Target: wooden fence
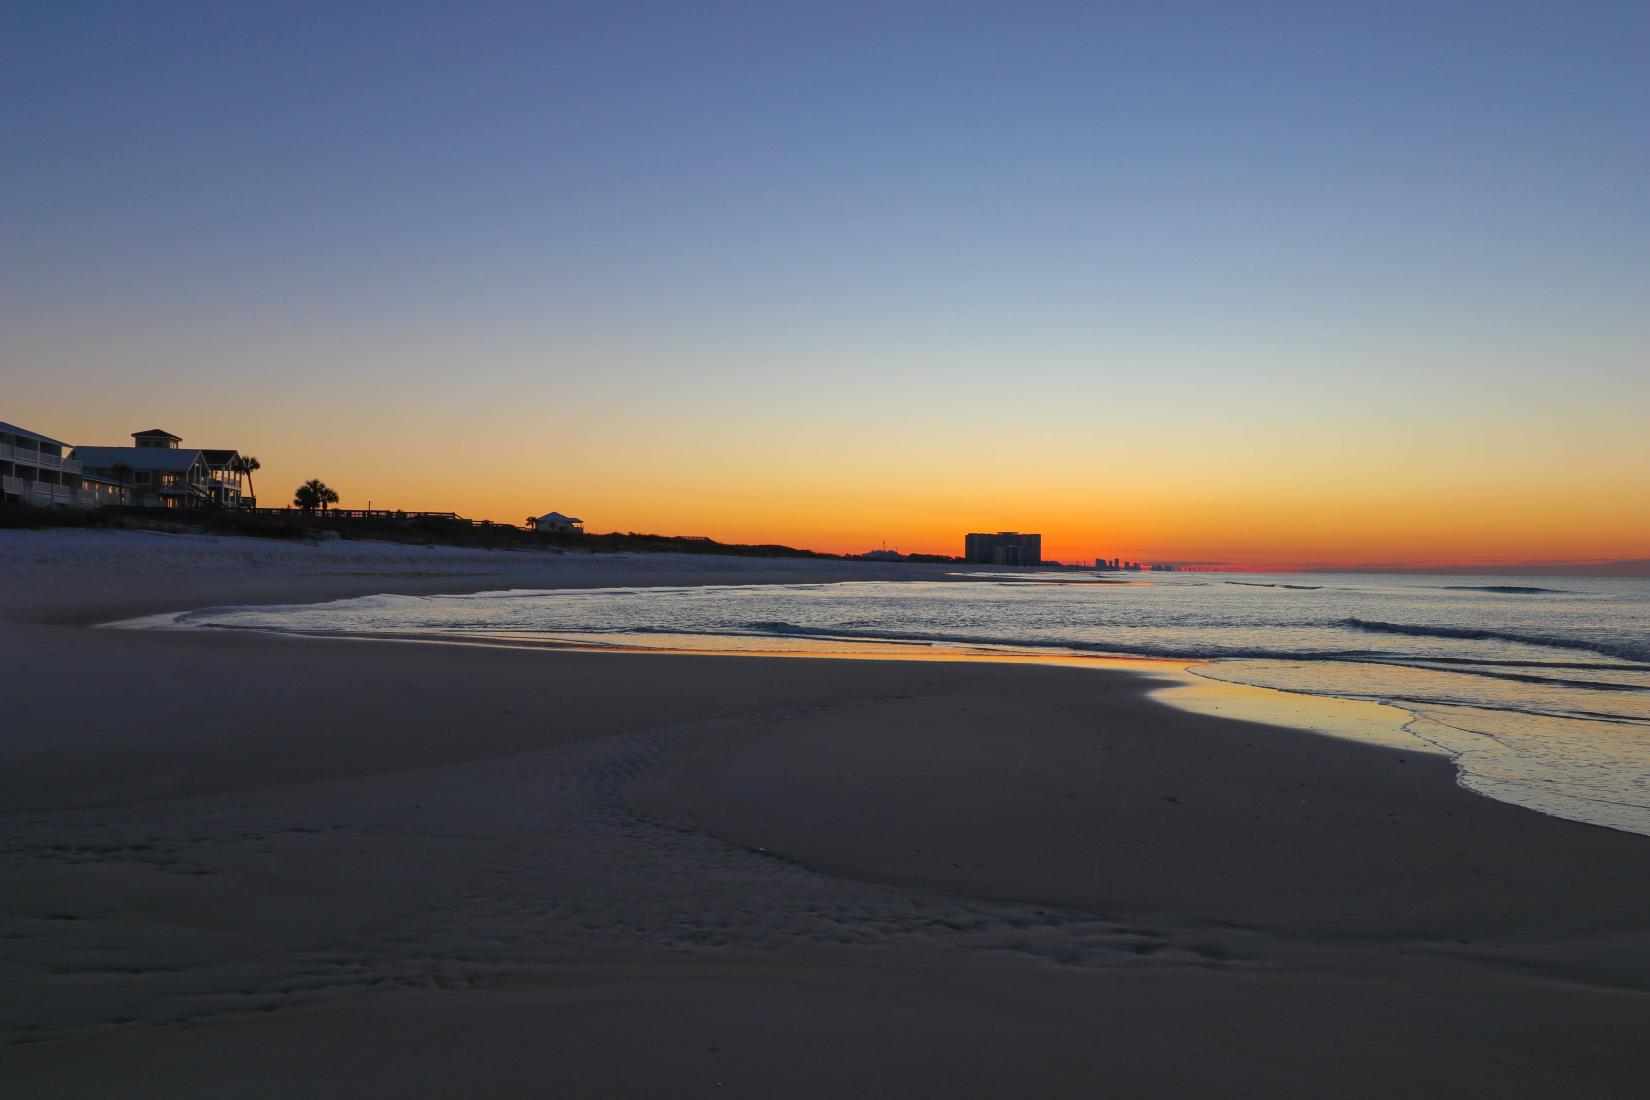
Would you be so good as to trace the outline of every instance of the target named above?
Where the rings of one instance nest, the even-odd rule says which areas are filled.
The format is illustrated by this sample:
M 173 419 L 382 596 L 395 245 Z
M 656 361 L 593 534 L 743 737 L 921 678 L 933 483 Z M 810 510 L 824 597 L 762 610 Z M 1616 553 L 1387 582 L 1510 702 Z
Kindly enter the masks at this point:
M 241 508 L 236 510 L 239 514 L 281 518 L 299 518 L 308 517 L 347 520 L 366 520 L 397 521 L 427 519 L 436 519 L 473 526 L 512 526 L 505 524 L 495 524 L 487 520 L 476 521 L 462 517 L 453 512 L 411 511 L 388 509 L 357 509 L 331 508 L 309 512 L 293 507 L 280 508 Z

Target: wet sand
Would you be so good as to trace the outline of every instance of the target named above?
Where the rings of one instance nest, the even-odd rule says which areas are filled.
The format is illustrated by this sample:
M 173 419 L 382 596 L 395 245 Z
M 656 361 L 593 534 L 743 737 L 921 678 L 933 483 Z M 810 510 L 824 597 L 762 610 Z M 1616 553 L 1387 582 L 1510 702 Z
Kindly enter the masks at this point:
M 0 768 L 0 1084 L 7 1096 L 565 1095 L 570 1096 L 1325 1096 L 1638 1096 L 1650 1063 L 1650 841 L 1489 801 L 1458 788 L 1446 759 L 1172 708 L 1149 696 L 1161 680 L 1123 670 L 1001 664 L 501 651 L 450 646 L 89 629 L 87 622 L 207 604 L 668 578 L 834 579 L 843 565 L 642 561 L 510 562 L 261 558 L 227 569 L 166 550 L 51 562 L 0 544 L 0 661 L 7 670 Z

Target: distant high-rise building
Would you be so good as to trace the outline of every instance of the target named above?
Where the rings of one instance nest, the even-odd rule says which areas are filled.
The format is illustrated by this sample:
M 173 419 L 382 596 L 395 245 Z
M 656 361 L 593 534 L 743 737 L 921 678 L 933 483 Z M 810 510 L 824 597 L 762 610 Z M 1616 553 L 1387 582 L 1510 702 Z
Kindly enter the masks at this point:
M 998 532 L 994 533 L 967 533 L 965 540 L 965 557 L 968 562 L 975 563 L 1017 566 L 1037 565 L 1041 563 L 1041 535 L 1036 533 Z

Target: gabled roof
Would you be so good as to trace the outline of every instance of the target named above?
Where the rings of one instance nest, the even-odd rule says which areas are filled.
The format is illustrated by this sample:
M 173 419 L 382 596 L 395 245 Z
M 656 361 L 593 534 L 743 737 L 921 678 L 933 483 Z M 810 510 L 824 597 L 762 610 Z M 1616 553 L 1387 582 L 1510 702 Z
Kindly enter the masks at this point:
M 31 430 L 20 427 L 0 420 L 0 432 L 4 432 L 9 434 L 26 436 L 64 447 L 71 446 L 62 441 Z
M 176 436 L 162 429 L 155 428 L 148 430 L 132 433 L 134 438 L 164 438 L 176 441 L 181 441 L 181 437 Z
M 75 449 L 72 456 L 80 460 L 84 468 L 93 469 L 108 469 L 119 463 L 123 463 L 135 471 L 140 470 L 171 472 L 187 471 L 202 454 L 199 449 L 178 449 L 147 447 L 112 447 L 84 446 Z
M 553 511 L 537 518 L 535 522 L 549 522 L 582 523 L 583 521 L 579 518 L 567 516 L 558 512 Z
M 227 466 L 239 453 L 234 449 L 222 449 L 202 448 L 201 452 L 207 464 L 213 466 Z

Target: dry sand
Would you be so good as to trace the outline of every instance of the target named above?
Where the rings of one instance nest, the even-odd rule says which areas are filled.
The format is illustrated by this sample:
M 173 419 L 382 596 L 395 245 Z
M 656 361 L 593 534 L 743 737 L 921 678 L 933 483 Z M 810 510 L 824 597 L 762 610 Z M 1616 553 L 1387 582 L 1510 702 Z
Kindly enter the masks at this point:
M 1641 1096 L 1650 1066 L 1650 841 L 1503 805 L 1460 790 L 1445 759 L 1176 710 L 1147 697 L 1151 676 L 1123 671 L 987 664 L 497 651 L 451 646 L 90 629 L 88 622 L 210 604 L 528 586 L 912 576 L 894 566 L 669 558 L 551 558 L 338 544 L 287 548 L 247 542 L 0 533 L 0 667 L 5 668 L 0 776 L 0 1095 L 33 1096 Z

